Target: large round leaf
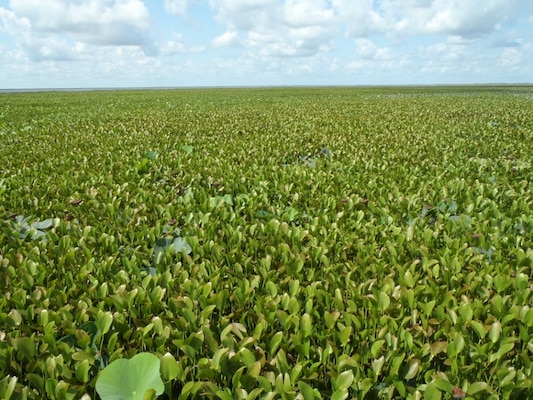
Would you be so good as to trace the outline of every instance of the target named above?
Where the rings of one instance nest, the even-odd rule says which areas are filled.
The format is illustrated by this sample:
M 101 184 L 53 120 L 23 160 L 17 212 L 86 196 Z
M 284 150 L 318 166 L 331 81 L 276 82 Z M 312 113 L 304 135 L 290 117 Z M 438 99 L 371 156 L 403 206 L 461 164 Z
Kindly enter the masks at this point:
M 103 400 L 142 400 L 146 392 L 153 389 L 157 395 L 163 394 L 164 388 L 164 384 L 160 375 L 160 361 L 155 355 L 148 353 L 140 353 L 130 359 L 119 359 L 114 361 L 102 371 L 96 383 L 96 391 Z

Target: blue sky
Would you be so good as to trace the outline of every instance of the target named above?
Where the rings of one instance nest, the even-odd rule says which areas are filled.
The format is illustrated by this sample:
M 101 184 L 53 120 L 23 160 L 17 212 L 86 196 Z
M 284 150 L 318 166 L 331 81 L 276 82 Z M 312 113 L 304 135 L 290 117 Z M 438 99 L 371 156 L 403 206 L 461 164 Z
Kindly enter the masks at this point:
M 51 88 L 221 86 L 430 84 L 491 83 L 533 83 L 533 0 L 136 0 L 0 0 L 0 88 Z

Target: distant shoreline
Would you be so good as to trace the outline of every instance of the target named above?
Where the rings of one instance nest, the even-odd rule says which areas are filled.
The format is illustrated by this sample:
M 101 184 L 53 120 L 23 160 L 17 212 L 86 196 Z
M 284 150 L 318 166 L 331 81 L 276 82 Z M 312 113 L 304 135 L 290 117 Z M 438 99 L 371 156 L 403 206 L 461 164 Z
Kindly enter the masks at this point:
M 533 87 L 533 83 L 466 83 L 462 84 L 400 84 L 360 85 L 288 85 L 266 86 L 256 85 L 258 86 L 179 86 L 157 87 L 90 87 L 68 88 L 20 88 L 8 89 L 0 88 L 0 93 L 26 93 L 49 92 L 80 92 L 103 91 L 130 91 L 153 90 L 193 90 L 197 89 L 201 90 L 218 89 L 270 89 L 311 88 L 385 88 L 436 88 L 455 87 L 453 88 L 468 87 Z

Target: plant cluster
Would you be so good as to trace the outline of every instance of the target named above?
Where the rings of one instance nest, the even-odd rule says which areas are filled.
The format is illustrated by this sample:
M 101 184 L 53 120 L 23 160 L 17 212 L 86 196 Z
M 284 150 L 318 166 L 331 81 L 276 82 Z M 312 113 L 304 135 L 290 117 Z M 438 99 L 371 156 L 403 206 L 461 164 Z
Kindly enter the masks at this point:
M 4 399 L 88 399 L 113 390 L 108 378 L 97 380 L 108 367 L 128 378 L 123 382 L 140 382 L 139 368 L 159 367 L 160 375 L 148 377 L 148 396 L 165 398 L 260 399 L 521 399 L 533 395 L 533 192 L 532 187 L 533 107 L 531 87 L 492 87 L 439 88 L 341 88 L 181 90 L 0 94 L 0 397 Z

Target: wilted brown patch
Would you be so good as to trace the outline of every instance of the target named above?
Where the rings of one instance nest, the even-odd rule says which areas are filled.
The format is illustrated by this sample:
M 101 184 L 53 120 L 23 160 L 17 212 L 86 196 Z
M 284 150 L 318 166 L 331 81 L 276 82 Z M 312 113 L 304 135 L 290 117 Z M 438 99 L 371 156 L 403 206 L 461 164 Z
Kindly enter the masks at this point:
M 466 394 L 462 389 L 455 387 L 452 390 L 452 396 L 454 400 L 464 399 L 466 396 Z

